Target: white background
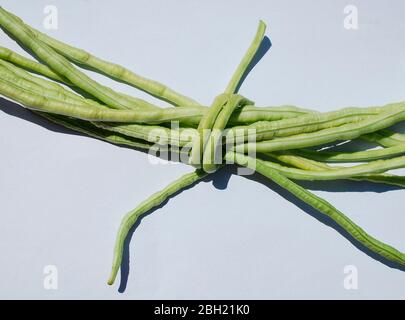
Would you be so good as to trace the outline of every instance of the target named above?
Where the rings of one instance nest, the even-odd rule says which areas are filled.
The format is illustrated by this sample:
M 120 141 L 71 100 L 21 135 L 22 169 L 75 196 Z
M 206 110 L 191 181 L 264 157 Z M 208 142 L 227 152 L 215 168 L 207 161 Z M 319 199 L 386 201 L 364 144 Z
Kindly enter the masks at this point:
M 232 175 L 226 186 L 229 170 L 222 171 L 172 199 L 162 208 L 147 216 L 136 230 L 130 244 L 130 270 L 125 291 L 119 289 L 120 277 L 112 288 L 107 283 L 116 231 L 123 215 L 151 194 L 192 168 L 182 165 L 152 165 L 146 154 L 75 134 L 51 124 L 12 104 L 0 106 L 0 273 L 0 298 L 79 298 L 192 299 L 349 298 L 405 298 L 405 273 L 382 264 L 359 250 L 340 234 L 281 196 L 256 175 L 253 179 Z M 290 104 L 326 111 L 348 106 L 380 105 L 405 99 L 405 29 L 403 1 L 196 1 L 192 0 L 96 1 L 22 1 L 2 0 L 1 5 L 19 16 L 31 25 L 61 40 L 123 65 L 142 75 L 161 81 L 205 104 L 222 91 L 253 36 L 260 18 L 268 24 L 267 34 L 273 45 L 245 81 L 240 92 L 260 105 Z M 328 200 L 374 236 L 405 252 L 403 191 L 353 182 L 333 182 L 305 185 L 315 188 L 315 193 Z M 359 30 L 347 30 L 343 27 L 344 7 L 349 4 L 357 5 L 359 12 Z M 45 5 L 56 5 L 59 13 L 59 30 L 46 31 L 43 27 Z M 45 290 L 43 268 L 47 265 L 56 265 L 59 274 L 58 290 Z M 346 290 L 343 285 L 345 265 L 355 265 L 358 270 L 358 290 Z M 145 97 L 134 89 L 94 75 L 95 79 L 127 93 Z M 13 41 L 1 32 L 0 44 L 23 53 Z

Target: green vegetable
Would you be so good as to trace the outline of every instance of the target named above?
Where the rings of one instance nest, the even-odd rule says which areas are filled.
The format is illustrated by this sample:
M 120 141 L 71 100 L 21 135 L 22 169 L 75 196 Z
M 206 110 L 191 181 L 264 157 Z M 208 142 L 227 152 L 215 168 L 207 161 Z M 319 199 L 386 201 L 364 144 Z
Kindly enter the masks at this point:
M 325 200 L 315 195 L 296 184 L 283 175 L 278 172 L 259 159 L 253 159 L 255 163 L 251 168 L 273 181 L 277 184 L 285 189 L 302 201 L 306 203 L 323 214 L 330 218 L 346 231 L 350 236 L 369 249 L 390 261 L 396 262 L 400 265 L 405 265 L 405 254 L 390 246 L 374 238 L 368 234 L 341 212 L 335 208 Z M 243 165 L 252 163 L 252 161 L 248 161 L 247 156 L 238 153 L 235 157 L 237 163 Z
M 263 40 L 266 27 L 260 20 L 255 37 L 230 80 L 224 92 L 219 94 L 208 108 L 158 82 L 138 75 L 122 66 L 102 60 L 85 51 L 66 44 L 50 37 L 27 25 L 19 18 L 0 7 L 0 26 L 40 62 L 26 58 L 4 47 L 0 47 L 0 94 L 25 106 L 48 120 L 95 138 L 119 145 L 129 146 L 140 150 L 180 155 L 180 161 L 194 166 L 197 170 L 181 177 L 150 197 L 125 216 L 119 228 L 114 249 L 112 270 L 108 283 L 114 282 L 122 262 L 123 245 L 132 226 L 145 214 L 181 190 L 197 182 L 230 161 L 260 173 L 334 221 L 359 243 L 375 253 L 392 262 L 405 266 L 405 255 L 394 248 L 372 237 L 332 205 L 296 184 L 293 180 L 333 180 L 344 179 L 393 185 L 401 188 L 405 188 L 405 177 L 391 174 L 390 169 L 405 168 L 405 135 L 389 131 L 389 127 L 405 120 L 405 102 L 393 103 L 365 108 L 346 108 L 336 111 L 323 113 L 288 105 L 276 107 L 256 107 L 252 101 L 237 93 L 239 86 Z M 177 107 L 161 107 L 138 98 L 118 92 L 99 83 L 79 69 L 86 68 L 146 92 Z M 381 148 L 356 151 L 329 151 L 307 149 L 313 147 L 319 149 L 328 144 L 356 139 L 370 141 Z M 348 163 L 364 162 L 348 166 L 333 166 L 328 163 Z M 180 126 L 174 129 L 168 125 L 177 120 Z M 256 157 L 251 156 L 251 152 L 257 152 Z

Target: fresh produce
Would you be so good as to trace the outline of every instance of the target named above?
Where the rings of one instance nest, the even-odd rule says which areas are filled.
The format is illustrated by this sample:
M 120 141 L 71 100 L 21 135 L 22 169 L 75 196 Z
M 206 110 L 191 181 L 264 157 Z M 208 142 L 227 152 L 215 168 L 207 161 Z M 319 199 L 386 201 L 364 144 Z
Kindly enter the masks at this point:
M 177 153 L 180 161 L 195 167 L 194 171 L 181 177 L 147 199 L 123 218 L 117 235 L 109 284 L 114 282 L 122 262 L 123 247 L 129 231 L 141 216 L 184 188 L 193 184 L 225 165 L 234 163 L 260 173 L 335 222 L 355 241 L 388 261 L 405 268 L 405 254 L 371 236 L 333 206 L 296 183 L 292 180 L 307 180 L 312 181 L 346 179 L 405 187 L 405 177 L 391 174 L 389 170 L 405 167 L 405 135 L 390 131 L 389 127 L 405 119 L 405 102 L 401 102 L 365 108 L 347 108 L 336 111 L 323 113 L 291 106 L 267 107 L 256 107 L 254 103 L 237 92 L 242 81 L 263 40 L 266 27 L 261 20 L 256 35 L 224 91 L 215 98 L 210 106 L 204 106 L 158 82 L 142 77 L 119 65 L 105 61 L 86 52 L 52 38 L 29 26 L 16 16 L 0 7 L 0 27 L 38 61 L 24 57 L 6 48 L 0 47 L 0 94 L 19 103 L 51 121 L 85 134 L 112 143 L 160 153 Z M 175 107 L 161 107 L 141 99 L 118 92 L 97 82 L 83 72 L 80 68 L 86 68 L 143 91 L 170 104 Z M 331 143 L 359 139 L 381 146 L 377 149 L 353 151 L 323 151 L 323 147 Z M 180 123 L 177 129 L 169 125 L 174 121 Z

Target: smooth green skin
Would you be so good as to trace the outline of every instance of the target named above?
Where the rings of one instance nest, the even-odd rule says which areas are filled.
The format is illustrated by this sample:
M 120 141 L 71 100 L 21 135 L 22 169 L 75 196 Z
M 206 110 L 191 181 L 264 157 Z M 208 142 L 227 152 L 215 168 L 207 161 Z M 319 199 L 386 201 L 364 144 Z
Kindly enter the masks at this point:
M 396 263 L 405 267 L 405 254 L 390 246 L 372 237 L 345 215 L 323 199 L 313 194 L 295 183 L 269 166 L 263 161 L 259 159 L 253 159 L 241 154 L 236 154 L 235 159 L 237 163 L 243 166 L 247 166 L 273 181 L 280 186 L 288 191 L 299 199 L 330 218 L 341 227 L 353 238 L 364 246 L 388 260 Z

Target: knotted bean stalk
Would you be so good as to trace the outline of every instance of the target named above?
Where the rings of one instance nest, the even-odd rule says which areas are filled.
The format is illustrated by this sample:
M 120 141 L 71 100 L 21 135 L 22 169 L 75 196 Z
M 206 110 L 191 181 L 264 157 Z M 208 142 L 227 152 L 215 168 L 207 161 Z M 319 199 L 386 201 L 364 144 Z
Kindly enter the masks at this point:
M 366 108 L 347 108 L 337 111 L 323 113 L 291 106 L 269 107 L 255 107 L 252 102 L 236 92 L 263 39 L 266 27 L 261 20 L 256 35 L 224 91 L 216 97 L 210 107 L 206 107 L 158 82 L 138 75 L 119 65 L 105 61 L 82 50 L 56 40 L 27 25 L 19 18 L 0 7 L 0 26 L 30 53 L 34 53 L 39 62 L 26 58 L 4 47 L 0 47 L 0 94 L 23 105 L 49 120 L 81 133 L 119 145 L 125 145 L 148 151 L 177 152 L 187 157 L 186 162 L 197 168 L 194 172 L 184 175 L 143 202 L 124 217 L 119 228 L 114 249 L 113 264 L 108 284 L 114 282 L 122 262 L 123 245 L 130 229 L 141 216 L 181 190 L 197 182 L 208 174 L 223 166 L 225 161 L 232 161 L 241 166 L 247 166 L 270 179 L 337 223 L 357 242 L 390 261 L 405 267 L 405 255 L 399 251 L 369 235 L 346 216 L 324 200 L 316 196 L 290 180 L 329 180 L 344 179 L 377 182 L 405 188 L 405 177 L 393 175 L 386 172 L 392 169 L 405 167 L 405 136 L 388 130 L 390 126 L 405 119 L 405 102 L 401 102 Z M 95 81 L 77 67 L 84 67 L 148 93 L 179 108 L 162 108 L 144 100 L 115 91 Z M 306 148 L 353 139 L 365 140 L 380 145 L 380 149 L 352 152 L 316 151 Z M 227 137 L 236 137 L 241 144 L 229 150 L 227 143 Z M 333 166 L 328 163 L 365 162 L 351 167 Z M 167 138 L 166 144 L 160 145 L 155 142 L 162 143 L 155 131 L 163 133 Z M 167 127 L 174 120 L 181 124 L 177 130 Z M 255 159 L 246 154 L 253 149 L 258 152 Z M 217 159 L 217 151 L 224 151 L 223 158 Z M 252 143 L 250 131 L 256 132 Z

